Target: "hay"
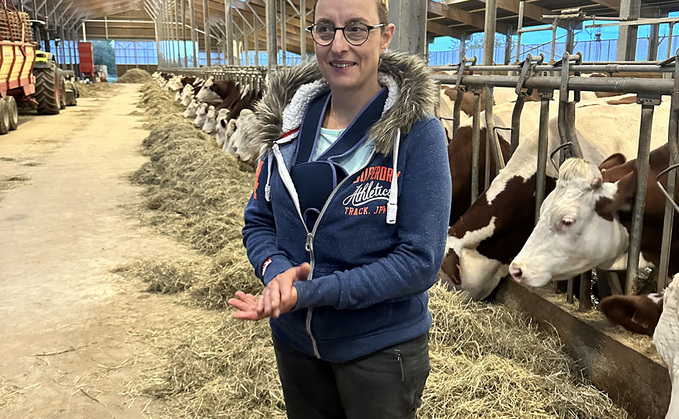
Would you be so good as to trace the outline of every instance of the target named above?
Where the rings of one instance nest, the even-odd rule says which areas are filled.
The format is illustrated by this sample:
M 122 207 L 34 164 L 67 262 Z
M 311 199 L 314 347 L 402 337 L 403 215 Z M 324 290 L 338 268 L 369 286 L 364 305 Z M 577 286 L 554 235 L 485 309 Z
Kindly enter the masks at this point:
M 129 70 L 122 76 L 117 79 L 117 83 L 145 83 L 153 81 L 152 77 L 146 70 L 134 68 Z
M 434 322 L 431 332 L 431 372 L 418 418 L 626 418 L 627 414 L 584 380 L 575 362 L 564 353 L 558 339 L 537 329 L 523 313 L 500 305 L 466 302 L 457 294 L 436 285 L 430 292 L 430 305 Z M 142 262 L 134 269 L 126 270 L 129 275 L 142 277 L 161 292 L 184 290 L 199 306 L 222 310 L 236 289 L 254 293 L 262 288 L 253 274 L 241 242 L 242 212 L 253 187 L 253 174 L 239 170 L 237 161 L 216 148 L 213 139 L 194 129 L 188 121 L 170 113 L 159 112 L 147 123 L 152 132 L 142 145 L 142 152 L 150 160 L 131 176 L 133 183 L 144 186 L 143 220 L 162 232 L 194 247 L 203 256 L 190 261 Z M 267 322 L 245 322 L 234 320 L 229 312 L 209 311 L 200 319 L 192 319 L 168 329 L 161 345 L 166 351 L 163 367 L 152 374 L 140 391 L 167 400 L 174 409 L 170 417 L 253 418 L 284 418 L 285 412 Z M 171 110 L 172 98 L 152 82 L 142 88 L 144 106 L 160 106 Z
M 18 187 L 22 184 L 29 181 L 31 178 L 23 175 L 14 175 L 12 176 L 0 177 L 0 192 L 6 190 Z
M 84 98 L 95 98 L 104 97 L 108 96 L 118 88 L 114 84 L 110 84 L 105 82 L 101 82 L 99 83 L 81 83 L 77 85 L 79 97 Z

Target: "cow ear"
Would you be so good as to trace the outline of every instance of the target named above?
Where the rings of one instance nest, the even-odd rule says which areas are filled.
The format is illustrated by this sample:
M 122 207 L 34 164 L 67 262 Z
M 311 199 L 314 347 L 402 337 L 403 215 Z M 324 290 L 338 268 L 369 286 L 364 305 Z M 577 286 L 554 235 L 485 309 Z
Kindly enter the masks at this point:
M 222 127 L 222 128 L 226 128 L 226 126 L 227 124 L 225 119 L 220 119 L 219 121 Z
M 626 157 L 619 153 L 615 153 L 604 160 L 599 166 L 599 170 L 603 172 L 610 169 L 614 167 L 626 163 Z
M 610 221 L 614 219 L 614 214 L 620 211 L 631 211 L 636 188 L 637 175 L 636 166 L 632 171 L 618 180 L 617 185 L 618 188 L 615 194 L 612 198 L 600 198 L 596 204 L 595 211 L 603 218 Z

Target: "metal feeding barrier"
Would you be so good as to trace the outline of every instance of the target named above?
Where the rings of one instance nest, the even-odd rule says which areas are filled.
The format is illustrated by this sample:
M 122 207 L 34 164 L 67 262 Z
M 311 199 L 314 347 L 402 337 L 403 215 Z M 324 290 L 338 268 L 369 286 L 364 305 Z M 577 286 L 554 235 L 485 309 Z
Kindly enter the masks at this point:
M 519 144 L 521 115 L 526 98 L 536 89 L 540 98 L 535 221 L 539 215 L 539 209 L 545 197 L 547 160 L 560 152 L 559 163 L 570 157 L 582 157 L 582 151 L 575 134 L 576 106 L 582 91 L 637 94 L 636 103 L 641 106 L 637 166 L 638 175 L 629 242 L 625 294 L 636 293 L 644 204 L 647 187 L 652 126 L 654 110 L 661 102 L 662 96 L 671 96 L 668 138 L 670 153 L 670 174 L 666 195 L 669 200 L 665 209 L 665 226 L 663 231 L 661 264 L 658 268 L 658 291 L 665 288 L 668 275 L 669 253 L 672 228 L 673 209 L 679 209 L 674 201 L 675 170 L 679 165 L 679 68 L 676 64 L 679 58 L 678 54 L 664 61 L 631 62 L 582 63 L 582 54 L 564 54 L 561 60 L 551 64 L 544 64 L 544 55 L 534 57 L 528 54 L 523 62 L 507 65 L 476 65 L 476 58 L 464 58 L 458 65 L 430 67 L 433 72 L 456 72 L 456 74 L 438 74 L 434 76 L 438 83 L 454 86 L 458 94 L 453 109 L 453 136 L 459 127 L 462 98 L 465 91 L 473 92 L 472 127 L 472 203 L 478 196 L 479 153 L 480 145 L 480 101 L 482 90 L 486 91 L 486 150 L 492 150 L 498 172 L 503 162 L 496 130 L 492 119 L 493 87 L 514 88 L 517 96 L 511 119 L 511 153 L 513 154 Z M 548 157 L 549 102 L 558 88 L 559 94 L 557 125 L 561 146 Z M 583 274 L 579 294 L 580 310 L 589 310 L 591 306 L 591 285 L 589 276 Z M 656 74 L 662 77 L 673 76 L 673 78 L 623 77 L 583 77 L 582 73 L 606 73 L 610 76 L 620 73 L 646 73 L 641 75 Z M 569 283 L 568 300 L 573 301 L 572 279 Z M 491 162 L 487 157 L 486 168 L 487 173 Z
M 261 92 L 264 91 L 267 72 L 267 68 L 260 66 L 213 66 L 211 67 L 189 68 L 181 68 L 162 70 L 165 72 L 184 75 L 188 75 L 205 79 L 212 77 L 216 80 L 232 80 L 244 84 L 248 84 L 253 88 Z

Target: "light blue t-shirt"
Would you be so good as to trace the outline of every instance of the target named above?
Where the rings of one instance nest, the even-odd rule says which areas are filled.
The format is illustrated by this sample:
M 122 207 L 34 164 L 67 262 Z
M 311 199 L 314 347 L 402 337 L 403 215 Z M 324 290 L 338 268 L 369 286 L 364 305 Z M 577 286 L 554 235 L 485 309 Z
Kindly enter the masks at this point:
M 373 142 L 369 140 L 365 141 L 355 150 L 346 156 L 332 160 L 339 164 L 350 175 L 356 172 L 368 162 L 374 148 Z M 333 144 L 345 129 L 328 129 L 321 127 L 320 135 L 313 153 L 313 159 L 314 161 Z

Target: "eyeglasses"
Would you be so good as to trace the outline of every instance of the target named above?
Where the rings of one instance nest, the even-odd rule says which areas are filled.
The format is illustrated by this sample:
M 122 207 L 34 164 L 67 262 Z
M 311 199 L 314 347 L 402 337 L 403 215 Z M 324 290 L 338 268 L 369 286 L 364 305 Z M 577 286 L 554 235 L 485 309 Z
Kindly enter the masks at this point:
M 317 45 L 322 46 L 326 46 L 331 44 L 334 40 L 336 31 L 341 30 L 346 41 L 353 46 L 359 46 L 365 43 L 369 39 L 370 30 L 388 25 L 384 23 L 371 26 L 360 22 L 352 22 L 343 27 L 336 27 L 329 23 L 316 23 L 305 29 L 311 32 L 312 38 Z

